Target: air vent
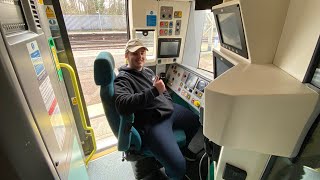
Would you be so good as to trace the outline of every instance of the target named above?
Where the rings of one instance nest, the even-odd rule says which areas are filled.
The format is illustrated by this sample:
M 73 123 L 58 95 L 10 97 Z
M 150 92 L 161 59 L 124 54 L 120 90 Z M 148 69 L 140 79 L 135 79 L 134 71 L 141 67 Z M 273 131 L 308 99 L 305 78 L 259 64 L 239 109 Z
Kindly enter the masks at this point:
M 5 35 L 6 34 L 17 32 L 26 30 L 26 26 L 25 23 L 12 23 L 10 24 L 4 24 L 2 25 L 3 29 L 5 31 Z
M 32 13 L 33 16 L 35 21 L 35 25 L 39 28 L 41 28 L 39 17 L 38 13 L 34 0 L 28 0 L 30 1 L 30 5 Z
M 18 0 L 0 0 L 0 3 L 7 4 L 18 5 Z

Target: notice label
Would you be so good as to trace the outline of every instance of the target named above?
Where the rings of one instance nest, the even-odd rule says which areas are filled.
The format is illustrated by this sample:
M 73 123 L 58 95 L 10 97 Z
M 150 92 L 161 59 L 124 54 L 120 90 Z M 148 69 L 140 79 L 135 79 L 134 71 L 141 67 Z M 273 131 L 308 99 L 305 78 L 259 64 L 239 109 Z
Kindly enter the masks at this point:
M 42 75 L 45 73 L 45 69 L 41 55 L 41 54 L 36 41 L 34 41 L 30 43 L 27 43 L 27 47 L 29 54 L 30 57 L 35 71 L 38 78 L 38 80 L 40 80 Z
M 50 108 L 52 104 L 55 100 L 55 96 L 53 90 L 49 77 L 47 77 L 39 87 L 40 92 L 44 103 L 47 111 L 49 115 L 51 115 L 50 112 Z
M 146 16 L 146 25 L 149 26 L 156 26 L 156 21 L 157 23 L 156 19 L 157 21 L 156 11 L 154 11 L 150 10 L 152 11 L 147 11 Z
M 62 150 L 63 145 L 65 137 L 65 128 L 58 103 L 56 98 L 54 92 L 50 79 L 45 69 L 41 55 L 41 54 L 36 41 L 32 41 L 32 42 L 26 44 L 29 53 L 30 59 L 32 62 L 35 72 L 36 73 L 39 85 L 39 90 L 44 104 L 49 117 L 50 117 L 50 121 L 60 150 Z M 59 65 L 59 69 L 61 70 L 60 67 Z

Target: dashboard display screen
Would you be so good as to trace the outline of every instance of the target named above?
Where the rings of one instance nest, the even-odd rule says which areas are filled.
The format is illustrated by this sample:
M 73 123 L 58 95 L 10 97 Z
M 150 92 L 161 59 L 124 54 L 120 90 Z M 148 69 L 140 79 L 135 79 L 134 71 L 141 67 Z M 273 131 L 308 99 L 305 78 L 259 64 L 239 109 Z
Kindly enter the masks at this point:
M 204 92 L 204 88 L 208 85 L 208 82 L 203 80 L 199 80 L 197 84 L 196 89 L 200 90 L 198 91 Z
M 185 84 L 188 88 L 189 89 L 193 90 L 197 82 L 198 78 L 198 77 L 192 74 L 189 74 L 185 83 Z

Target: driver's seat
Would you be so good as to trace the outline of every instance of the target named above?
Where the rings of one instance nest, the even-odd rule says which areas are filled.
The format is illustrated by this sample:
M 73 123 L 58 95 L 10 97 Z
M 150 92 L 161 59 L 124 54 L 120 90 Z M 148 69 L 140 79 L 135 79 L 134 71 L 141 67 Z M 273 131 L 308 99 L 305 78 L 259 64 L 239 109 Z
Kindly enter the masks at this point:
M 100 91 L 100 95 L 105 113 L 109 124 L 114 134 L 118 139 L 118 150 L 125 152 L 126 156 L 123 158 L 129 161 L 135 161 L 145 157 L 152 157 L 152 153 L 148 149 L 142 148 L 143 141 L 142 143 L 141 137 L 139 133 L 133 125 L 134 119 L 134 113 L 128 116 L 120 115 L 116 110 L 114 102 L 114 84 L 115 74 L 114 72 L 115 64 L 113 56 L 108 52 L 100 52 L 97 57 L 94 63 L 94 77 L 95 83 L 101 87 Z M 174 130 L 175 137 L 180 148 L 184 147 L 186 144 L 186 136 L 184 130 Z

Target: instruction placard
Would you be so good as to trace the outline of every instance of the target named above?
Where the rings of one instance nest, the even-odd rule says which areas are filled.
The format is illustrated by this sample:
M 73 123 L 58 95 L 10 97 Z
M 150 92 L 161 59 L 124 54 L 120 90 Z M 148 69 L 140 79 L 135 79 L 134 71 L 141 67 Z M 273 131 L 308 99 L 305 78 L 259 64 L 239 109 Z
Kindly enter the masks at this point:
M 37 78 L 39 85 L 39 89 L 42 99 L 43 102 L 47 112 L 50 118 L 50 120 L 60 150 L 62 150 L 63 143 L 65 138 L 65 128 L 56 97 L 49 77 L 45 69 L 45 68 L 41 54 L 38 45 L 36 41 L 32 41 L 32 42 L 26 44 L 29 54 L 30 59 L 33 65 Z
M 36 42 L 37 41 L 34 41 L 30 43 L 27 43 L 27 47 L 32 63 L 38 79 L 39 80 L 41 79 L 41 75 L 44 74 L 45 74 L 45 69 L 41 55 L 39 48 Z
M 146 25 L 149 26 L 156 26 L 157 20 L 156 11 L 149 10 L 151 11 L 147 11 L 146 16 Z

